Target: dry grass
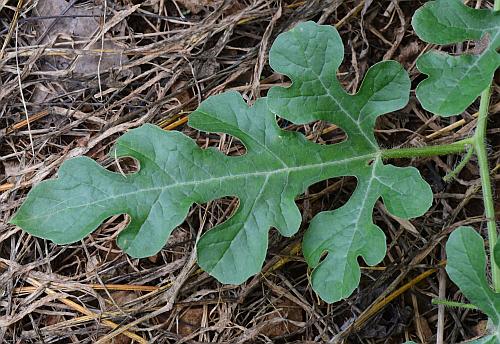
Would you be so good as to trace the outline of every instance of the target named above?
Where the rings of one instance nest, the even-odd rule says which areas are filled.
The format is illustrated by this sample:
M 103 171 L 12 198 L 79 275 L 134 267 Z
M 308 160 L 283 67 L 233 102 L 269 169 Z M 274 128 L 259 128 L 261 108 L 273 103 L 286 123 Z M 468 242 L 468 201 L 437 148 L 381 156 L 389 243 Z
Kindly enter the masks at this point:
M 127 223 L 123 215 L 110 218 L 92 235 L 78 243 L 61 247 L 32 237 L 7 223 L 33 184 L 55 176 L 63 160 L 85 154 L 111 169 L 117 169 L 115 160 L 106 156 L 115 139 L 126 131 L 149 121 L 169 130 L 182 130 L 203 145 L 215 146 L 230 154 L 240 154 L 242 148 L 232 136 L 199 133 L 185 125 L 187 115 L 206 97 L 228 90 L 239 90 L 249 102 L 265 94 L 271 86 L 288 82 L 267 66 L 267 52 L 275 37 L 298 23 L 309 19 L 337 26 L 346 45 L 346 55 L 339 77 L 349 91 L 356 91 L 368 67 L 381 59 L 397 59 L 407 68 L 416 83 L 421 77 L 415 67 L 415 59 L 430 47 L 419 41 L 411 31 L 410 18 L 420 1 L 365 1 L 177 0 L 122 1 L 0 0 L 0 343 L 155 343 L 400 343 L 405 340 L 453 343 L 480 333 L 484 317 L 476 312 L 438 308 L 429 301 L 436 296 L 458 299 L 457 289 L 448 281 L 442 267 L 444 241 L 457 225 L 471 224 L 478 228 L 484 223 L 477 170 L 472 162 L 453 183 L 444 184 L 441 179 L 461 158 L 454 156 L 404 161 L 418 167 L 435 192 L 435 204 L 426 215 L 407 223 L 395 220 L 378 204 L 373 217 L 388 236 L 388 254 L 381 266 L 364 269 L 360 288 L 347 300 L 329 306 L 318 299 L 308 284 L 308 268 L 299 253 L 300 234 L 288 240 L 271 231 L 269 255 L 262 273 L 240 286 L 222 285 L 196 267 L 193 252 L 194 241 L 199 233 L 226 219 L 237 202 L 229 198 L 194 207 L 160 253 L 147 259 L 132 259 L 121 252 L 114 243 L 115 234 Z M 416 145 L 449 142 L 469 135 L 474 125 L 474 106 L 457 120 L 432 117 L 414 100 L 401 112 L 383 117 L 377 124 L 377 136 L 382 146 Z M 351 177 L 316 184 L 297 200 L 303 211 L 305 225 L 317 211 L 339 207 L 348 198 L 356 183 Z M 326 144 L 341 141 L 343 133 L 331 124 L 319 122 L 287 128 L 304 132 L 311 139 Z M 499 136 L 492 139 L 492 166 L 500 166 Z M 133 161 L 122 160 L 119 167 L 126 172 L 135 169 Z M 498 119 L 493 117 L 490 134 L 498 133 Z M 497 91 L 492 111 L 500 111 Z M 493 178 L 498 183 L 498 167 Z

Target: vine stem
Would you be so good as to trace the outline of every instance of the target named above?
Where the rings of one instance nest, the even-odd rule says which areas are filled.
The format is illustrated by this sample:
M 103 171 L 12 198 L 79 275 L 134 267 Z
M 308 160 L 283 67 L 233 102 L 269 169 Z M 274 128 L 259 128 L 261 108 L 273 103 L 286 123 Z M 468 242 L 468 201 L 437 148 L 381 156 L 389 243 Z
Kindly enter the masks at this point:
M 493 288 L 496 292 L 500 292 L 500 269 L 495 262 L 494 249 L 497 242 L 497 232 L 493 196 L 491 184 L 487 150 L 486 149 L 486 135 L 488 112 L 491 94 L 491 84 L 481 94 L 480 106 L 478 120 L 476 130 L 474 137 L 474 146 L 478 160 L 485 213 L 487 223 L 488 235 L 489 254 L 492 277 Z M 500 0 L 494 0 L 494 11 L 500 11 Z
M 485 213 L 487 223 L 490 261 L 491 266 L 493 287 L 496 292 L 500 292 L 500 268 L 496 265 L 494 255 L 494 248 L 497 242 L 497 234 L 495 214 L 494 204 L 491 184 L 490 173 L 488 161 L 488 156 L 486 148 L 486 133 L 488 114 L 488 109 L 490 101 L 491 91 L 490 85 L 481 95 L 480 106 L 478 120 L 476 130 L 474 137 L 474 146 L 478 161 Z
M 489 257 L 492 274 L 493 289 L 500 294 L 500 267 L 496 265 L 495 261 L 494 250 L 497 240 L 498 235 L 496 225 L 495 213 L 493 197 L 486 145 L 486 134 L 488 115 L 491 93 L 491 84 L 481 94 L 478 120 L 475 133 L 473 137 L 450 144 L 417 148 L 389 149 L 381 152 L 382 158 L 400 158 L 433 156 L 457 153 L 464 151 L 472 145 L 474 148 L 478 161 L 485 213 L 487 223 L 488 235 Z M 500 11 L 500 0 L 494 0 L 494 11 Z
M 385 159 L 396 158 L 426 157 L 451 154 L 463 152 L 473 147 L 477 157 L 478 161 L 485 213 L 487 224 L 489 248 L 489 259 L 491 264 L 493 288 L 496 292 L 500 292 L 500 268 L 495 264 L 494 249 L 497 242 L 497 234 L 495 213 L 488 160 L 488 156 L 486 148 L 486 132 L 491 91 L 490 85 L 481 95 L 479 113 L 476 131 L 473 137 L 458 141 L 450 144 L 411 148 L 401 148 L 382 150 L 381 157 Z M 499 4 L 500 0 L 497 0 Z

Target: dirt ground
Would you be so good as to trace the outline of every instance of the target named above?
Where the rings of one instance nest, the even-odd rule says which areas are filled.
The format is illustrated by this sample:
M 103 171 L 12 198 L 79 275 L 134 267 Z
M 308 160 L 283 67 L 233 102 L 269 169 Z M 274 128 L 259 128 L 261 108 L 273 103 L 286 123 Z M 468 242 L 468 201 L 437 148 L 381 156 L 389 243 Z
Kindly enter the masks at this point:
M 345 45 L 345 58 L 338 76 L 348 92 L 356 92 L 368 67 L 381 60 L 396 59 L 409 71 L 413 83 L 409 106 L 398 112 L 380 117 L 375 134 L 382 147 L 413 146 L 451 142 L 471 134 L 477 103 L 461 116 L 440 119 L 422 109 L 415 98 L 414 87 L 423 77 L 415 67 L 416 57 L 434 47 L 419 40 L 412 31 L 411 16 L 425 1 L 381 0 L 278 1 L 274 0 L 94 0 L 0 0 L 0 343 L 319 343 L 401 343 L 408 339 L 420 343 L 455 343 L 483 334 L 486 317 L 477 311 L 439 307 L 430 302 L 436 297 L 462 301 L 462 296 L 444 272 L 444 243 L 455 226 L 469 224 L 482 231 L 484 221 L 478 171 L 473 160 L 453 183 L 444 183 L 441 178 L 460 161 L 460 156 L 391 161 L 395 164 L 416 166 L 434 190 L 434 204 L 425 216 L 405 222 L 390 216 L 379 202 L 375 208 L 374 220 L 387 234 L 388 253 L 381 265 L 369 267 L 363 262 L 361 285 L 348 300 L 329 305 L 317 298 L 308 281 L 310 271 L 300 253 L 300 238 L 311 217 L 320 211 L 339 207 L 348 199 L 355 186 L 355 178 L 339 178 L 314 185 L 296 201 L 303 213 L 302 232 L 288 239 L 271 230 L 268 255 L 262 272 L 242 285 L 223 285 L 196 267 L 194 245 L 197 234 L 225 220 L 237 206 L 237 199 L 228 198 L 192 207 L 187 219 L 173 234 L 160 254 L 144 259 L 132 259 L 119 250 L 114 240 L 127 221 L 126 216 L 113 216 L 83 241 L 62 247 L 31 236 L 8 222 L 32 186 L 45 179 L 55 177 L 62 162 L 72 157 L 86 155 L 113 171 L 133 172 L 137 167 L 132 159 L 115 160 L 107 155 L 115 140 L 126 131 L 149 122 L 168 130 L 179 130 L 197 140 L 200 145 L 217 147 L 228 154 L 240 154 L 242 144 L 231 136 L 199 132 L 185 125 L 187 117 L 206 97 L 229 90 L 239 90 L 249 102 L 265 94 L 271 86 L 289 82 L 269 67 L 266 54 L 277 35 L 306 20 L 336 26 Z M 301 132 L 319 143 L 332 144 L 345 138 L 341 130 L 329 130 L 333 123 L 316 122 L 300 127 L 279 120 L 280 126 Z M 491 119 L 489 131 L 493 179 L 498 185 L 500 156 L 497 115 Z M 498 85 L 492 100 L 492 112 L 500 112 Z M 491 7 L 489 1 L 468 1 L 471 6 Z M 453 52 L 469 49 L 466 45 L 444 47 Z

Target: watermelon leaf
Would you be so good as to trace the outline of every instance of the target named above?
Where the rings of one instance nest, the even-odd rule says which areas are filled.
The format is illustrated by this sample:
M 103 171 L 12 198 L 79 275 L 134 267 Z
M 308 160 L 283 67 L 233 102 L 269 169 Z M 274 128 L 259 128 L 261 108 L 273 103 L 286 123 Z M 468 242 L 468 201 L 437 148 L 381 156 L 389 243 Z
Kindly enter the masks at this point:
M 236 196 L 239 200 L 239 207 L 227 221 L 214 227 L 202 236 L 197 245 L 198 263 L 206 271 L 224 283 L 238 284 L 260 271 L 266 255 L 269 229 L 274 226 L 283 236 L 291 236 L 297 232 L 301 223 L 301 214 L 294 200 L 310 185 L 329 178 L 354 175 L 359 182 L 348 204 L 336 210 L 316 215 L 304 239 L 303 249 L 308 263 L 315 268 L 312 279 L 314 289 L 329 303 L 349 296 L 359 282 L 360 272 L 357 257 L 361 256 L 370 265 L 379 263 L 385 255 L 385 235 L 372 221 L 373 206 L 380 197 L 389 212 L 400 217 L 409 218 L 421 215 L 431 206 L 432 191 L 415 168 L 385 165 L 373 132 L 376 116 L 401 109 L 408 102 L 410 82 L 407 72 L 395 61 L 384 61 L 370 68 L 358 93 L 351 95 L 343 90 L 335 75 L 343 56 L 343 47 L 335 28 L 307 22 L 278 37 L 271 51 L 271 64 L 276 71 L 289 75 L 293 82 L 291 88 L 272 88 L 268 98 L 261 98 L 249 107 L 237 92 L 229 92 L 208 98 L 190 116 L 189 125 L 202 131 L 226 133 L 236 137 L 246 146 L 246 154 L 239 156 L 227 156 L 214 148 L 202 149 L 190 138 L 179 132 L 166 132 L 152 125 L 146 125 L 128 132 L 118 139 L 111 157 L 134 157 L 140 164 L 139 172 L 127 175 L 110 172 L 89 158 L 81 157 L 66 161 L 60 168 L 57 179 L 42 182 L 33 188 L 11 222 L 18 225 L 31 234 L 61 244 L 75 242 L 90 234 L 108 217 L 118 214 L 129 214 L 131 223 L 118 235 L 117 244 L 133 257 L 147 257 L 161 250 L 173 230 L 182 223 L 193 203 L 203 203 L 226 196 Z M 277 124 L 276 114 L 297 124 L 322 119 L 338 124 L 348 135 L 347 142 L 326 146 L 308 141 L 301 133 L 282 130 Z

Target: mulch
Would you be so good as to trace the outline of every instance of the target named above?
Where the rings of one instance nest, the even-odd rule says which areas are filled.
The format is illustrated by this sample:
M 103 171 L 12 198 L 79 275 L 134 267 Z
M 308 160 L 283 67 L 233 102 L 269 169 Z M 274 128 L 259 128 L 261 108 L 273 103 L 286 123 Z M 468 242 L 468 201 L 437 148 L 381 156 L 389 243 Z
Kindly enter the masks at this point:
M 193 248 L 198 234 L 225 220 L 237 206 L 237 200 L 231 197 L 192 207 L 185 222 L 177 228 L 161 252 L 152 257 L 133 260 L 116 247 L 115 237 L 128 224 L 126 216 L 113 216 L 83 241 L 63 246 L 30 236 L 8 222 L 32 186 L 43 180 L 56 177 L 61 163 L 72 157 L 86 155 L 110 170 L 128 173 L 138 169 L 133 159 L 115 160 L 107 155 L 115 140 L 126 131 L 149 122 L 168 130 L 179 130 L 196 140 L 202 147 L 215 146 L 227 154 L 241 154 L 241 143 L 230 135 L 198 132 L 186 125 L 187 116 L 208 96 L 231 90 L 239 91 L 249 103 L 264 95 L 271 86 L 289 83 L 286 78 L 273 72 L 267 61 L 268 50 L 277 35 L 306 20 L 336 26 L 345 44 L 345 59 L 337 76 L 348 92 L 356 92 L 368 67 L 381 60 L 394 59 L 403 64 L 412 78 L 412 95 L 407 108 L 378 119 L 375 134 L 382 147 L 416 146 L 451 142 L 468 136 L 474 127 L 477 103 L 459 117 L 439 118 L 422 109 L 414 96 L 414 87 L 423 77 L 414 66 L 418 56 L 434 47 L 419 40 L 412 31 L 411 16 L 425 1 L 364 0 L 344 1 L 203 0 L 93 1 L 57 0 L 0 1 L 0 343 L 357 343 L 401 343 L 405 341 L 455 343 L 484 333 L 485 316 L 475 310 L 445 309 L 430 302 L 434 297 L 464 300 L 444 271 L 444 244 L 451 230 L 467 223 L 481 230 L 484 222 L 478 170 L 473 162 L 450 184 L 441 180 L 460 160 L 460 156 L 396 160 L 392 164 L 416 166 L 435 191 L 435 202 L 426 215 L 406 222 L 389 216 L 380 202 L 374 209 L 374 220 L 387 234 L 388 256 L 377 267 L 369 267 L 362 261 L 361 285 L 348 300 L 329 305 L 317 298 L 309 283 L 310 271 L 300 253 L 300 238 L 310 219 L 319 211 L 337 208 L 346 202 L 357 184 L 353 177 L 338 178 L 315 184 L 296 200 L 303 213 L 303 229 L 292 238 L 283 238 L 274 230 L 270 231 L 268 255 L 262 272 L 242 285 L 223 285 L 197 267 Z M 323 121 L 298 126 L 279 120 L 282 127 L 304 133 L 308 138 L 324 145 L 342 141 L 344 132 Z M 499 138 L 490 140 L 493 177 L 498 184 L 500 159 Z M 500 112 L 498 91 L 492 100 L 492 112 Z M 444 48 L 452 53 L 469 49 L 466 44 Z M 498 133 L 498 118 L 491 119 L 490 134 Z

